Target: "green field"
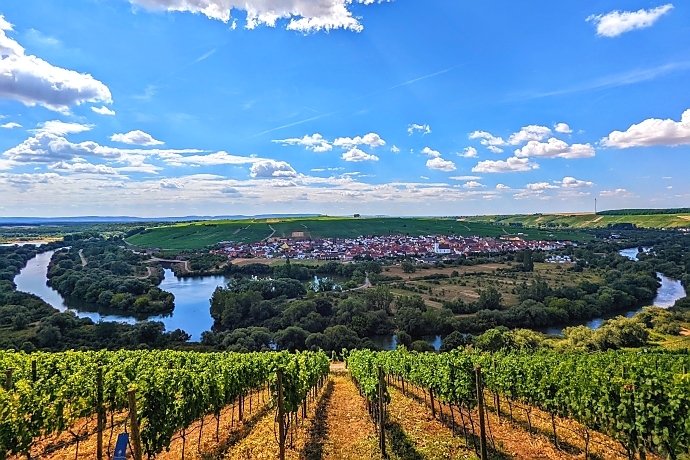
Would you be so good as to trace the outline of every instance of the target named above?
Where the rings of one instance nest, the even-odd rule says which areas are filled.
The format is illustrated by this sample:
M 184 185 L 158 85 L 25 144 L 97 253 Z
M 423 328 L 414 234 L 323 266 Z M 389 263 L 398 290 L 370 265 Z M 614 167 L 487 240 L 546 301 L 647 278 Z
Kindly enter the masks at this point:
M 260 241 L 272 235 L 275 229 L 274 237 L 282 237 L 303 236 L 314 238 L 353 238 L 364 235 L 378 235 L 401 234 L 413 236 L 436 234 L 451 235 L 497 237 L 503 235 L 516 235 L 524 232 L 527 239 L 566 240 L 580 241 L 590 239 L 588 235 L 575 231 L 529 229 L 528 230 L 506 227 L 485 222 L 458 221 L 450 218 L 356 218 L 334 217 L 313 217 L 311 218 L 297 218 L 200 222 L 179 224 L 154 228 L 128 238 L 128 242 L 139 247 L 154 248 L 175 251 L 201 249 L 225 241 L 248 243 Z
M 537 227 L 552 224 L 561 225 L 566 224 L 571 228 L 606 228 L 609 224 L 626 223 L 632 223 L 641 228 L 671 228 L 690 227 L 690 214 L 615 215 L 597 215 L 590 213 L 588 214 L 544 214 L 501 216 L 480 216 L 468 218 L 467 222 L 484 224 L 497 223 L 505 225 L 512 223 L 521 223 L 526 227 Z

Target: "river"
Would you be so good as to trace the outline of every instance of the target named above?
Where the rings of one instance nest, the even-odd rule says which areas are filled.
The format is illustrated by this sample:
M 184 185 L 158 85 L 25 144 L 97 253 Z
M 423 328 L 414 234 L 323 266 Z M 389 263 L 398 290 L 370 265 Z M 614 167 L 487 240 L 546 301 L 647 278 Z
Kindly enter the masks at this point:
M 165 268 L 165 278 L 159 287 L 175 295 L 175 308 L 172 315 L 143 318 L 124 315 L 115 311 L 71 299 L 66 299 L 55 290 L 47 285 L 47 269 L 54 251 L 50 251 L 38 255 L 29 261 L 27 265 L 14 280 L 19 291 L 31 293 L 36 295 L 55 308 L 61 311 L 72 311 L 82 318 L 91 318 L 94 322 L 103 321 L 113 321 L 126 322 L 131 324 L 141 320 L 160 321 L 164 323 L 168 332 L 180 328 L 192 336 L 191 341 L 200 341 L 202 332 L 210 330 L 214 322 L 210 314 L 210 299 L 216 287 L 223 286 L 227 283 L 227 279 L 221 276 L 210 276 L 199 278 L 186 278 L 182 279 L 175 277 L 171 270 Z
M 179 328 L 190 334 L 192 341 L 200 341 L 202 333 L 211 329 L 213 322 L 210 312 L 210 298 L 217 287 L 226 285 L 228 279 L 221 276 L 209 276 L 194 278 L 177 278 L 170 269 L 165 269 L 165 276 L 160 288 L 175 295 L 175 308 L 172 314 L 166 316 L 144 317 L 127 316 L 115 310 L 99 308 L 95 305 L 66 298 L 47 285 L 47 268 L 54 251 L 50 251 L 38 255 L 29 261 L 27 265 L 14 279 L 18 290 L 36 295 L 55 308 L 61 311 L 72 311 L 79 317 L 91 319 L 95 322 L 102 321 L 118 321 L 132 324 L 138 321 L 160 321 L 164 323 L 168 332 Z M 686 296 L 685 290 L 680 282 L 657 273 L 662 282 L 652 305 L 662 308 L 671 308 L 675 301 Z M 619 312 L 610 316 L 598 318 L 571 325 L 585 325 L 593 329 L 599 328 L 607 318 L 622 315 L 630 317 L 642 310 L 639 308 L 634 310 Z M 395 336 L 379 336 L 372 339 L 376 345 L 384 349 L 393 349 L 397 346 Z M 621 255 L 637 261 L 637 247 L 620 251 Z M 438 350 L 442 342 L 440 336 L 424 338 Z M 551 327 L 541 330 L 546 333 L 558 335 L 562 334 L 563 327 Z
M 673 307 L 676 301 L 686 296 L 686 292 L 681 282 L 665 276 L 661 273 L 657 273 L 657 277 L 661 280 L 661 285 L 651 306 L 667 309 Z M 605 320 L 618 316 L 624 316 L 630 318 L 642 311 L 643 306 L 632 310 L 617 312 L 611 314 L 604 317 L 597 318 L 584 322 L 579 322 L 571 324 L 569 326 L 584 325 L 592 329 L 596 329 L 600 328 Z M 619 254 L 634 261 L 638 261 L 638 247 L 620 250 Z M 563 327 L 550 327 L 542 330 L 542 332 L 555 335 L 562 335 Z M 643 252 L 648 252 L 652 249 L 644 247 Z

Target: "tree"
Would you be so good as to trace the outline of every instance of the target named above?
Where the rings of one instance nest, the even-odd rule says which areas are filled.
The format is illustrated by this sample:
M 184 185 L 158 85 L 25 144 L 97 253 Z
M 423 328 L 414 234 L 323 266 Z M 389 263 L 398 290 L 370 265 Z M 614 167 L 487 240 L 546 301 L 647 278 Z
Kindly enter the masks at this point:
M 12 325 L 14 330 L 18 331 L 26 329 L 29 323 L 29 319 L 25 313 L 19 313 L 14 317 Z
M 440 349 L 441 352 L 449 352 L 452 350 L 471 344 L 471 337 L 464 334 L 458 331 L 454 331 L 443 339 Z
M 414 351 L 422 353 L 427 352 L 433 352 L 435 351 L 434 347 L 425 341 L 423 340 L 417 340 L 412 343 L 410 347 L 411 350 Z
M 408 260 L 406 260 L 401 263 L 401 267 L 404 273 L 412 273 L 416 272 L 416 268 L 415 265 Z
M 481 310 L 499 310 L 503 299 L 501 294 L 497 291 L 495 287 L 491 286 L 485 290 L 479 290 L 478 293 L 479 294 L 478 307 Z
M 404 346 L 409 349 L 412 343 L 412 337 L 407 333 L 403 331 L 400 331 L 396 336 L 397 346 Z
M 279 331 L 275 335 L 275 340 L 276 344 L 280 349 L 292 352 L 299 350 L 301 351 L 306 349 L 306 340 L 309 335 L 309 332 L 299 327 L 293 326 Z
M 475 347 L 483 351 L 496 352 L 506 349 L 511 348 L 513 344 L 509 332 L 505 332 L 498 328 L 494 329 L 491 329 L 475 338 L 473 342 Z

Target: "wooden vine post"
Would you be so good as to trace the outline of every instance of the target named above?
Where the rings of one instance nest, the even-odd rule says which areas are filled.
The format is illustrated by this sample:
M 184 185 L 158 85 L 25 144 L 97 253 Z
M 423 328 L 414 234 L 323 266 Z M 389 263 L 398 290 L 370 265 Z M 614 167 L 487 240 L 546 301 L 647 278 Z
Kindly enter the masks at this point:
M 142 460 L 142 450 L 139 425 L 137 416 L 136 399 L 136 390 L 130 389 L 128 392 L 131 432 L 131 436 L 133 448 L 133 454 L 134 460 Z
M 10 368 L 5 371 L 5 377 L 6 375 L 5 383 L 5 387 L 6 391 L 11 391 L 13 386 L 13 375 L 14 369 Z
M 378 368 L 378 413 L 379 435 L 379 441 L 381 453 L 383 458 L 387 458 L 385 442 L 385 402 L 384 400 L 386 391 L 384 374 L 381 365 Z
M 281 369 L 278 369 L 276 373 L 277 377 L 278 408 L 279 439 L 279 460 L 285 460 L 285 441 L 286 437 L 284 419 L 285 418 L 284 407 L 282 381 L 283 374 Z
M 477 396 L 480 427 L 480 456 L 481 460 L 487 460 L 487 447 L 484 404 L 482 378 L 481 367 L 477 366 L 475 369 L 476 375 L 476 380 Z
M 103 460 L 103 434 L 105 423 L 105 412 L 103 402 L 103 370 L 100 364 L 97 369 L 97 377 L 96 382 L 97 396 L 96 400 L 97 405 L 96 409 L 97 419 L 97 450 L 96 454 L 97 460 Z
M 36 360 L 32 360 L 31 364 L 32 368 L 32 382 L 34 382 L 34 384 L 37 380 L 37 365 Z

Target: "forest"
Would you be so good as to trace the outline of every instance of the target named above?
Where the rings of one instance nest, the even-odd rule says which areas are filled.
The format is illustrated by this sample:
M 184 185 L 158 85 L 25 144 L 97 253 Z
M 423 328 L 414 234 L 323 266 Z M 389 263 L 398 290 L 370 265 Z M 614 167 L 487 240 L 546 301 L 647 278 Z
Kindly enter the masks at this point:
M 78 299 L 94 304 L 136 314 L 154 315 L 169 312 L 174 309 L 174 296 L 157 288 L 164 276 L 162 266 L 144 265 L 149 256 L 140 255 L 124 248 L 122 240 L 116 239 L 90 238 L 85 240 L 74 241 L 69 249 L 56 251 L 51 261 L 48 272 L 49 284 L 64 296 Z

